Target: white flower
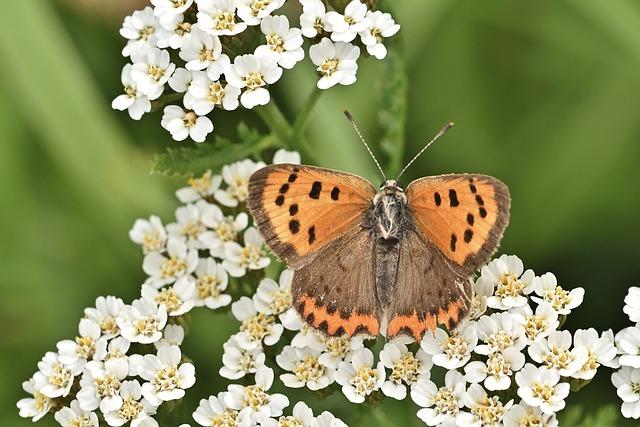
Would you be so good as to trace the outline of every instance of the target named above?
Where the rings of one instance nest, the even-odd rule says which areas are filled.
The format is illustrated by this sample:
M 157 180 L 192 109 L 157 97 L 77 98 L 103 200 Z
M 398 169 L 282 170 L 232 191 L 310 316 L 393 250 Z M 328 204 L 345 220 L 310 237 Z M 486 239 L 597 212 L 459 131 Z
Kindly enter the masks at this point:
M 144 255 L 154 252 L 164 252 L 167 238 L 167 234 L 160 218 L 153 214 L 148 220 L 142 219 L 137 219 L 129 233 L 129 237 L 133 242 L 142 246 Z
M 165 108 L 161 123 L 162 127 L 169 131 L 172 137 L 176 141 L 183 141 L 190 136 L 192 140 L 200 143 L 205 141 L 208 134 L 212 132 L 214 128 L 212 121 L 207 116 L 198 116 L 194 111 L 184 111 L 181 107 L 174 105 L 170 105 Z
M 334 11 L 331 11 L 326 14 L 326 19 L 331 27 L 332 32 L 331 37 L 334 41 L 347 42 L 351 42 L 356 36 L 360 32 L 364 31 L 368 25 L 368 20 L 366 19 L 367 11 L 367 6 L 359 0 L 353 0 L 345 7 L 344 15 Z
M 195 369 L 193 365 L 189 363 L 180 363 L 181 359 L 181 352 L 179 346 L 163 346 L 158 349 L 157 355 L 148 354 L 144 356 L 144 362 L 140 374 L 142 378 L 149 382 L 142 384 L 142 395 L 153 405 L 158 406 L 164 401 L 176 400 L 182 398 L 185 394 L 184 390 L 191 387 L 195 382 Z
M 640 322 L 640 287 L 630 287 L 624 300 L 625 304 L 623 310 L 629 317 L 630 321 L 635 322 Z
M 488 305 L 487 304 L 488 297 L 492 296 L 494 288 L 493 284 L 486 280 L 480 280 L 480 276 L 472 285 L 473 294 L 470 309 L 468 317 L 471 321 L 479 318 L 486 313 Z
M 464 377 L 458 372 L 454 370 L 449 370 L 445 377 L 445 385 L 439 388 L 434 383 L 428 379 L 422 379 L 413 384 L 411 388 L 411 397 L 414 402 L 422 408 L 418 411 L 417 416 L 429 426 L 443 425 L 444 426 L 451 426 L 455 425 L 455 419 L 464 403 L 463 400 L 466 385 Z
M 189 178 L 187 182 L 189 186 L 178 189 L 176 193 L 177 198 L 183 203 L 191 203 L 201 199 L 212 198 L 222 182 L 222 177 L 218 175 L 213 175 L 210 170 L 204 173 L 200 178 Z
M 490 391 L 507 390 L 511 385 L 511 378 L 515 372 L 521 369 L 525 363 L 525 357 L 519 350 L 513 347 L 509 347 L 501 352 L 491 353 L 486 362 L 480 361 L 474 361 L 467 364 L 464 369 L 466 374 L 465 378 L 470 383 L 477 383 L 484 382 L 484 386 Z
M 216 79 L 212 79 L 204 73 L 198 73 L 194 75 L 188 94 L 193 98 L 193 110 L 202 115 L 210 113 L 216 107 L 221 107 L 228 111 L 237 109 L 239 105 L 239 98 L 241 90 L 229 84 L 226 84 Z
M 111 367 L 107 367 L 103 362 L 96 361 L 92 361 L 88 363 L 80 381 L 80 390 L 76 396 L 80 406 L 83 410 L 92 411 L 99 408 L 102 413 L 115 411 L 121 408 L 123 400 L 119 393 L 121 386 L 121 381 L 126 377 L 126 373 L 119 372 L 111 370 Z
M 344 351 L 350 348 L 350 341 L 347 336 L 326 337 L 312 327 L 307 324 L 295 310 L 290 310 L 282 314 L 279 319 L 285 329 L 298 332 L 291 341 L 291 345 L 298 348 L 303 348 L 307 347 L 321 351 L 325 350 L 325 342 L 333 338 L 340 338 L 340 343 L 344 343 Z M 333 368 L 337 368 L 337 363 L 344 359 L 343 355 L 330 356 L 334 363 L 322 363 Z M 356 339 L 362 337 L 353 337 Z M 345 340 L 341 339 L 348 338 Z
M 276 357 L 276 361 L 281 368 L 291 373 L 282 374 L 280 378 L 284 385 L 291 388 L 299 388 L 306 387 L 313 391 L 319 390 L 328 386 L 334 382 L 334 371 L 319 362 L 320 352 L 309 348 L 297 348 L 290 346 L 285 346 L 282 352 Z
M 74 378 L 82 372 L 83 367 L 78 364 L 70 366 L 65 366 L 59 359 L 59 355 L 54 352 L 47 352 L 38 364 L 38 370 L 33 377 L 34 389 L 41 393 L 45 396 L 51 398 L 64 397 L 68 395 L 74 382 Z
M 138 121 L 145 113 L 151 112 L 151 103 L 148 97 L 140 91 L 138 90 L 138 86 L 131 76 L 132 64 L 127 64 L 122 68 L 121 79 L 125 93 L 118 96 L 112 101 L 112 108 L 121 111 L 127 110 L 131 118 Z
M 572 375 L 584 365 L 588 358 L 588 352 L 586 348 L 582 347 L 578 347 L 571 350 L 572 338 L 570 331 L 554 331 L 545 339 L 539 339 L 532 343 L 528 349 L 528 353 L 533 360 L 551 369 L 557 369 L 562 377 L 568 377 Z
M 248 416 L 252 421 L 252 425 L 259 423 L 271 417 L 276 417 L 282 415 L 282 409 L 289 405 L 289 400 L 285 395 L 279 394 L 269 394 L 267 393 L 273 384 L 274 376 L 273 370 L 265 366 L 261 366 L 256 372 L 255 377 L 255 384 L 245 387 L 235 384 L 229 385 L 228 390 L 224 397 L 224 403 L 230 408 L 240 411 L 244 416 Z
M 17 403 L 17 407 L 19 408 L 19 416 L 25 418 L 31 418 L 34 423 L 46 415 L 50 410 L 54 403 L 53 399 L 46 396 L 37 389 L 35 387 L 34 379 L 31 379 L 22 383 L 23 390 L 32 396 L 27 398 L 20 399 Z
M 283 71 L 277 64 L 276 60 L 270 55 L 245 54 L 236 57 L 232 65 L 228 66 L 225 71 L 225 76 L 229 84 L 239 89 L 245 89 L 241 97 L 241 102 L 243 106 L 249 109 L 259 105 L 266 105 L 270 100 L 270 96 L 269 91 L 264 87 L 278 81 L 282 75 Z
M 615 337 L 615 342 L 617 346 L 619 355 L 621 354 L 619 361 L 620 365 L 635 368 L 640 368 L 640 327 L 636 326 L 626 328 L 617 333 Z
M 222 392 L 215 396 L 211 396 L 207 399 L 201 399 L 198 407 L 192 416 L 197 423 L 202 426 L 247 426 L 250 421 L 246 415 L 248 415 L 246 412 L 242 414 L 238 411 L 227 406 L 224 401 L 227 393 Z
M 222 45 L 218 36 L 213 36 L 201 30 L 198 26 L 194 26 L 191 31 L 191 35 L 182 46 L 178 56 L 186 62 L 185 67 L 187 70 L 198 71 L 207 69 L 212 66 L 218 69 L 217 76 L 212 79 L 217 80 L 223 71 L 217 62 L 222 57 Z M 228 56 L 224 55 L 228 60 Z
M 229 207 L 236 207 L 240 203 L 245 202 L 248 196 L 248 182 L 251 175 L 256 171 L 266 166 L 263 162 L 255 162 L 250 159 L 245 159 L 223 167 L 222 174 L 224 181 L 227 185 L 226 190 L 217 190 L 215 193 L 215 199 L 223 205 Z
M 456 369 L 462 367 L 470 360 L 471 354 L 475 347 L 478 341 L 476 327 L 472 322 L 465 325 L 462 325 L 450 335 L 440 328 L 437 328 L 433 334 L 425 334 L 421 343 L 421 346 L 424 351 L 432 356 L 433 363 L 438 366 L 441 366 L 447 369 Z
M 543 413 L 550 415 L 561 410 L 565 407 L 564 399 L 568 396 L 570 389 L 570 385 L 564 382 L 560 382 L 560 376 L 557 370 L 544 367 L 537 368 L 531 364 L 526 364 L 522 370 L 516 374 L 516 381 L 519 387 L 517 392 L 524 402 L 533 407 L 539 407 Z
M 460 412 L 456 418 L 457 424 L 461 426 L 475 427 L 492 426 L 501 426 L 502 419 L 513 404 L 513 399 L 503 405 L 497 396 L 489 397 L 484 389 L 479 384 L 472 384 L 467 390 L 463 397 L 464 404 L 471 412 Z
M 165 85 L 175 69 L 175 64 L 170 62 L 170 56 L 168 50 L 161 50 L 157 48 L 146 48 L 140 52 L 140 56 L 133 64 L 131 70 L 131 77 L 137 85 L 137 89 L 147 96 L 151 100 L 158 99 L 163 92 Z
M 155 414 L 156 410 L 156 406 L 152 405 L 144 398 L 142 398 L 142 389 L 140 383 L 136 380 L 130 381 L 123 381 L 119 390 L 119 395 L 122 400 L 122 404 L 119 409 L 105 413 L 104 416 L 108 425 L 118 427 L 130 422 L 130 427 L 143 427 L 146 423 L 150 423 L 147 425 L 153 425 L 153 419 L 149 417 Z
M 558 422 L 554 414 L 548 415 L 541 412 L 539 408 L 531 407 L 525 404 L 517 404 L 512 406 L 504 417 L 503 422 L 505 427 L 530 427 L 534 426 L 541 427 L 558 427 Z
M 107 342 L 107 338 L 101 338 L 101 330 L 99 325 L 91 319 L 81 319 L 79 325 L 79 335 L 73 340 L 66 340 L 60 341 L 57 345 L 59 356 L 59 361 L 67 366 L 78 365 L 78 370 L 83 369 L 88 360 L 99 359 L 106 355 Z
M 617 349 L 615 348 L 613 335 L 611 331 L 604 331 L 600 337 L 595 329 L 591 328 L 587 330 L 578 329 L 574 335 L 574 347 L 577 349 L 582 348 L 586 350 L 588 356 L 587 360 L 581 368 L 576 372 L 571 377 L 586 380 L 592 379 L 595 375 L 598 367 L 601 365 L 612 367 L 616 367 L 617 361 L 615 360 L 617 353 Z
M 120 327 L 122 336 L 131 342 L 138 342 L 144 344 L 149 344 L 159 340 L 162 336 L 162 330 L 166 324 L 167 320 L 167 312 L 164 304 L 158 305 L 154 299 L 146 298 L 142 298 L 132 302 L 131 306 L 125 306 L 117 320 L 118 326 Z
M 69 407 L 64 407 L 55 413 L 54 418 L 62 427 L 75 427 L 79 426 L 86 427 L 99 427 L 99 421 L 97 415 L 93 412 L 84 410 L 80 408 L 77 400 L 75 400 L 70 403 Z
M 272 55 L 279 66 L 288 69 L 293 68 L 296 64 L 304 58 L 304 51 L 302 47 L 303 41 L 300 28 L 289 28 L 289 22 L 286 16 L 268 16 L 261 21 L 260 25 L 261 31 L 265 36 L 267 44 L 258 47 L 255 52 L 258 56 Z
M 549 303 L 543 302 L 539 304 L 534 313 L 529 305 L 522 306 L 510 310 L 510 313 L 514 315 L 514 319 L 524 328 L 526 342 L 529 344 L 540 338 L 548 336 L 559 327 L 558 314 Z
M 193 0 L 151 0 L 151 2 L 155 7 L 154 13 L 158 16 L 161 16 L 169 14 L 173 15 L 182 14 L 190 8 L 193 3 Z
M 299 165 L 301 162 L 301 157 L 299 152 L 295 151 L 288 151 L 284 149 L 278 149 L 274 155 L 272 164 L 294 164 Z
M 214 225 L 216 220 L 220 214 L 220 210 L 216 205 L 210 204 L 202 199 L 193 204 L 187 204 L 176 209 L 175 214 L 177 222 L 168 224 L 166 228 L 170 238 L 186 239 L 187 245 L 190 249 L 206 249 L 199 237 L 207 230 L 207 226 Z
M 353 403 L 363 403 L 368 395 L 381 388 L 385 381 L 385 371 L 383 362 L 379 361 L 375 367 L 373 354 L 369 349 L 365 348 L 353 354 L 350 362 L 340 362 L 335 377 L 336 382 L 342 386 L 342 391 L 349 401 Z
M 517 350 L 521 350 L 526 346 L 525 332 L 523 326 L 518 322 L 516 317 L 510 313 L 501 312 L 499 313 L 494 313 L 490 316 L 482 316 L 476 323 L 478 339 L 486 344 L 479 344 L 475 347 L 474 351 L 479 354 L 486 355 L 497 352 L 501 352 L 508 348 L 513 347 Z
M 167 14 L 159 17 L 159 21 L 160 25 L 157 30 L 157 46 L 160 48 L 180 49 L 189 38 L 193 27 L 191 23 L 184 20 L 184 14 L 181 13 L 177 14 Z
M 256 228 L 250 227 L 244 233 L 244 247 L 236 242 L 227 242 L 224 247 L 226 259 L 222 262 L 224 267 L 232 277 L 241 277 L 245 275 L 247 270 L 259 270 L 267 267 L 271 261 L 263 247 L 264 242 Z
M 221 209 L 216 206 L 211 211 L 211 215 L 207 215 L 204 220 L 208 230 L 201 234 L 199 238 L 205 247 L 209 249 L 212 257 L 221 258 L 225 258 L 224 244 L 228 242 L 236 241 L 240 232 L 246 229 L 248 225 L 248 215 L 243 212 L 239 213 L 236 217 L 230 216 L 224 216 Z
M 349 43 L 338 42 L 334 43 L 329 38 L 324 38 L 317 44 L 310 47 L 309 54 L 321 77 L 317 83 L 317 87 L 321 89 L 327 89 L 337 84 L 348 85 L 355 83 L 358 66 L 356 62 L 360 54 L 360 48 Z
M 122 337 L 118 337 L 111 340 L 108 345 L 106 354 L 102 360 L 103 360 L 106 370 L 115 374 L 119 378 L 125 378 L 129 373 L 129 360 L 127 353 L 130 347 L 130 342 Z
M 539 303 L 543 301 L 549 302 L 558 314 L 565 315 L 569 314 L 571 310 L 579 306 L 583 300 L 585 292 L 583 288 L 575 288 L 570 291 L 566 291 L 557 285 L 557 280 L 553 273 L 547 273 L 534 279 L 534 285 L 535 293 L 543 298 L 532 297 L 533 300 Z
M 114 338 L 120 334 L 120 330 L 117 324 L 116 320 L 125 305 L 122 299 L 112 296 L 105 297 L 98 297 L 96 300 L 95 307 L 84 308 L 85 317 L 99 324 L 102 336 L 108 339 Z
M 314 423 L 311 425 L 314 427 L 347 427 L 347 425 L 341 420 L 337 418 L 331 413 L 325 410 L 324 412 L 317 416 Z
M 238 341 L 236 335 L 232 335 L 223 345 L 224 352 L 222 357 L 223 365 L 220 369 L 219 373 L 222 377 L 234 380 L 241 378 L 251 373 L 255 373 L 257 369 L 264 365 L 265 359 L 265 355 L 261 346 L 248 350 L 240 346 Z
M 174 346 L 178 346 L 182 345 L 184 338 L 185 333 L 183 328 L 179 325 L 174 324 L 170 324 L 165 327 L 163 333 L 163 337 L 161 340 L 154 343 L 156 350 L 163 346 L 167 345 Z
M 390 342 L 386 343 L 379 355 L 380 360 L 386 368 L 392 370 L 380 390 L 386 395 L 398 400 L 404 400 L 407 395 L 407 385 L 409 387 L 417 381 L 424 378 L 429 378 L 432 365 L 431 357 L 420 348 L 414 355 L 406 346 L 413 340 L 400 337 Z
M 155 47 L 157 38 L 156 29 L 158 25 L 157 19 L 151 7 L 147 7 L 142 10 L 134 11 L 132 15 L 125 17 L 123 25 L 120 30 L 120 35 L 129 40 L 122 52 L 123 56 L 129 56 L 137 51 L 146 47 Z
M 201 258 L 195 271 L 196 281 L 195 307 L 200 307 L 205 306 L 211 309 L 216 309 L 230 304 L 232 300 L 231 296 L 223 293 L 227 288 L 228 284 L 228 274 L 221 264 L 217 264 L 213 258 Z
M 308 38 L 314 38 L 319 35 L 322 35 L 330 30 L 330 26 L 326 18 L 326 9 L 324 3 L 320 0 L 306 0 L 303 4 L 303 12 L 300 18 L 301 31 L 304 36 Z
M 195 301 L 196 284 L 194 278 L 190 276 L 186 276 L 177 280 L 174 285 L 158 290 L 152 286 L 146 284 L 142 286 L 141 296 L 145 299 L 153 299 L 157 304 L 165 307 L 166 311 L 169 316 L 179 316 L 188 312 L 194 307 Z
M 245 30 L 248 26 L 243 22 L 237 22 L 236 17 L 236 0 L 196 0 L 199 12 L 197 14 L 198 26 L 211 35 L 235 35 Z
M 268 278 L 263 279 L 260 283 L 253 297 L 254 305 L 257 311 L 267 314 L 279 315 L 293 308 L 292 307 L 291 285 L 293 280 L 294 271 L 287 269 L 281 273 L 278 283 Z
M 151 253 L 146 255 L 143 262 L 143 269 L 150 277 L 144 282 L 157 288 L 173 283 L 182 277 L 187 276 L 195 270 L 198 260 L 198 254 L 196 250 L 192 249 L 188 249 L 186 243 L 180 239 L 172 238 L 167 241 L 167 256 L 156 253 Z
M 283 326 L 276 322 L 276 318 L 272 315 L 257 312 L 251 299 L 247 297 L 241 297 L 238 301 L 234 302 L 231 307 L 233 315 L 241 322 L 240 331 L 236 336 L 237 341 L 240 347 L 247 350 L 253 350 L 259 347 L 263 340 L 265 345 L 270 346 L 278 342 L 283 331 Z
M 190 71 L 183 68 L 177 68 L 168 81 L 169 86 L 176 92 L 180 93 L 184 93 L 183 100 L 183 104 L 186 108 L 195 110 L 194 106 L 196 99 L 189 90 L 195 77 L 199 75 L 206 76 L 205 71 Z
M 394 20 L 390 14 L 379 11 L 369 11 L 367 14 L 368 27 L 364 31 L 360 32 L 360 36 L 363 43 L 366 47 L 369 54 L 381 60 L 385 58 L 387 54 L 387 49 L 383 43 L 384 38 L 390 37 L 396 34 L 400 29 L 400 25 L 396 24 Z
M 316 427 L 316 421 L 313 416 L 313 411 L 303 402 L 297 402 L 293 409 L 291 416 L 281 416 L 278 420 L 272 419 L 266 419 L 260 426 L 267 427 L 288 427 L 292 426 L 299 427 Z M 337 426 L 338 422 L 333 425 Z
M 536 276 L 532 270 L 524 271 L 524 267 L 522 262 L 517 256 L 509 255 L 503 255 L 499 258 L 493 260 L 482 268 L 480 277 L 477 281 L 479 287 L 490 287 L 492 296 L 487 299 L 487 305 L 492 308 L 502 310 L 507 310 L 512 308 L 525 306 L 528 302 L 526 295 L 530 294 L 534 288 L 533 280 Z
M 340 362 L 344 361 L 348 361 L 352 359 L 354 354 L 364 349 L 364 340 L 362 336 L 349 338 L 347 335 L 332 337 L 325 337 L 306 325 L 306 322 L 303 330 L 310 329 L 312 332 L 308 334 L 306 342 L 310 348 L 314 348 L 313 342 L 316 340 L 308 338 L 311 336 L 320 338 L 320 350 L 324 352 L 319 356 L 320 363 L 336 370 Z M 304 342 L 297 343 L 296 338 L 301 335 L 302 331 L 292 341 L 292 346 L 299 346 Z
M 640 419 L 640 369 L 635 369 L 624 365 L 620 370 L 612 374 L 611 379 L 613 384 L 617 389 L 617 394 L 623 401 L 621 411 L 624 417 L 627 418 Z
M 237 0 L 238 16 L 248 25 L 257 25 L 261 23 L 261 20 L 267 19 L 272 12 L 282 7 L 286 0 Z

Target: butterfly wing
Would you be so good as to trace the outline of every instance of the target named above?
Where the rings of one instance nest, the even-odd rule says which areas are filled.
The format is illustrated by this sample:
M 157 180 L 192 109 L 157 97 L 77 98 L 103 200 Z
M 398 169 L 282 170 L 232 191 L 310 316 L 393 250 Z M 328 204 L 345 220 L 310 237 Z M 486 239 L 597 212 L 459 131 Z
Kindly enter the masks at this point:
M 438 248 L 447 259 L 462 267 L 467 276 L 471 274 L 490 259 L 491 255 L 495 252 L 509 220 L 510 195 L 507 186 L 495 178 L 483 175 L 461 174 L 452 174 L 423 178 L 412 182 L 406 191 L 409 208 L 418 231 Z
M 401 243 L 395 292 L 387 314 L 388 320 L 387 334 L 389 338 L 401 333 L 410 334 L 418 341 L 426 330 L 433 331 L 439 323 L 452 330 L 467 316 L 472 295 L 469 278 L 480 266 L 487 262 L 497 247 L 508 222 L 510 201 L 508 188 L 497 179 L 483 175 L 455 174 L 430 177 L 417 180 L 410 184 L 406 192 L 413 228 L 409 230 Z
M 312 261 L 295 272 L 292 285 L 293 304 L 301 316 L 312 326 L 330 336 L 346 334 L 350 336 L 361 334 L 375 336 L 379 334 L 381 310 L 376 295 L 374 248 L 374 241 L 369 230 L 356 224 L 348 231 L 324 247 Z
M 364 179 L 354 175 L 317 167 L 286 164 L 269 165 L 257 171 L 250 177 L 248 205 L 257 226 L 271 250 L 292 269 L 296 269 L 306 264 L 317 255 L 319 251 L 361 222 L 376 193 L 372 185 Z
M 471 295 L 471 284 L 464 269 L 448 260 L 434 244 L 422 238 L 419 230 L 407 230 L 400 248 L 396 286 L 388 311 L 387 340 L 401 334 L 413 336 L 418 343 L 426 330 L 433 331 L 438 324 L 446 325 L 450 330 L 454 329 L 461 320 L 465 318 L 469 310 Z

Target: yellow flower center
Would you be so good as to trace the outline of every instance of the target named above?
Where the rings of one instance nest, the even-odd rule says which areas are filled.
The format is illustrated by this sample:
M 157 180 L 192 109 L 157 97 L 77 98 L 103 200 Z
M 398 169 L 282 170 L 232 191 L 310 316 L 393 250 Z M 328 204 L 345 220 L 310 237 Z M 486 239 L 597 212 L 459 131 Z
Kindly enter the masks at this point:
M 137 97 L 137 91 L 132 86 L 126 85 L 125 87 L 124 85 L 124 90 L 127 96 L 131 97 L 129 98 L 133 98 Z
M 243 80 L 248 90 L 254 90 L 261 87 L 267 84 L 264 82 L 262 73 L 255 72 L 251 72 L 244 76 Z
M 300 419 L 296 417 L 292 416 L 283 416 L 278 419 L 278 427 L 303 427 L 304 425 Z
M 160 81 L 163 77 L 165 74 L 166 70 L 163 68 L 159 67 L 155 65 L 149 65 L 148 68 L 148 74 L 156 81 Z
M 280 288 L 274 295 L 273 300 L 270 305 L 270 309 L 276 314 L 282 313 L 286 311 L 292 307 L 292 297 L 290 289 L 286 288 Z
M 280 36 L 276 34 L 271 33 L 267 35 L 266 36 L 267 43 L 273 51 L 280 53 L 284 51 L 284 41 Z
M 172 288 L 167 288 L 162 290 L 156 294 L 155 299 L 156 303 L 165 305 L 167 312 L 170 313 L 175 311 L 179 309 L 183 302 L 178 296 Z
M 215 30 L 220 31 L 227 30 L 232 31 L 235 26 L 235 12 L 220 12 L 214 16 L 216 21 Z
M 192 24 L 188 22 L 184 22 L 179 24 L 178 23 L 177 29 L 176 27 L 175 33 L 180 36 L 183 36 L 191 32 L 191 30 Z
M 260 386 L 256 385 L 252 385 L 245 388 L 245 394 L 243 402 L 245 406 L 249 406 L 255 410 L 269 404 L 269 396 Z
M 139 38 L 144 41 L 147 41 L 155 32 L 155 27 L 151 26 L 146 26 L 140 30 L 139 31 Z
M 468 353 L 468 344 L 464 338 L 459 336 L 455 331 L 447 340 L 444 344 L 443 349 L 444 353 L 450 358 L 456 358 L 460 359 L 465 357 Z
M 534 414 L 532 410 L 528 408 L 528 412 L 526 416 L 520 420 L 518 425 L 521 427 L 541 427 L 543 426 L 543 422 L 540 416 Z
M 73 377 L 69 371 L 70 370 L 65 369 L 63 365 L 57 362 L 53 367 L 53 372 L 48 378 L 48 382 L 53 385 L 57 387 L 65 389 L 73 379 Z
M 252 16 L 257 17 L 260 11 L 261 11 L 270 5 L 271 1 L 272 0 L 254 0 L 250 7 L 251 7 L 252 11 Z
M 548 368 L 564 369 L 574 360 L 574 358 L 570 351 L 566 349 L 552 346 L 547 353 L 543 354 L 542 361 Z
M 225 88 L 220 82 L 214 82 L 209 85 L 210 90 L 207 99 L 211 105 L 222 105 L 223 100 L 225 95 Z
M 207 274 L 199 277 L 197 281 L 196 289 L 198 294 L 199 299 L 205 299 L 211 297 L 217 298 L 221 293 L 220 287 L 221 283 L 216 277 L 212 275 Z
M 570 296 L 569 298 L 570 293 L 558 286 L 554 289 L 545 289 L 543 297 L 545 301 L 549 302 L 556 311 L 563 309 L 571 302 Z
M 253 244 L 248 244 L 243 248 L 242 248 L 240 264 L 242 267 L 246 268 L 253 264 L 257 263 L 261 257 L 262 258 L 266 254 L 262 248 Z
M 471 410 L 476 419 L 481 421 L 485 425 L 493 425 L 498 423 L 504 415 L 505 410 L 497 395 L 491 398 L 485 397 L 482 401 L 477 403 Z
M 143 404 L 140 402 L 130 397 L 125 398 L 121 407 L 118 411 L 119 417 L 127 421 L 131 420 L 137 417 L 139 413 L 143 410 Z
M 519 296 L 526 286 L 519 280 L 517 275 L 513 274 L 503 273 L 501 277 L 497 288 L 494 295 L 502 299 L 508 297 L 514 297 Z
M 493 333 L 488 337 L 486 341 L 492 352 L 499 352 L 505 350 L 505 349 L 514 345 L 514 341 L 512 336 L 508 332 L 503 330 L 500 330 Z
M 240 330 L 246 332 L 256 341 L 260 341 L 267 335 L 271 332 L 272 326 L 275 321 L 275 317 L 265 314 L 261 313 L 257 313 L 256 315 L 250 317 L 243 321 Z
M 389 377 L 389 380 L 396 384 L 400 384 L 403 380 L 407 384 L 411 384 L 417 381 L 422 364 L 423 363 L 411 353 L 407 353 L 402 358 L 395 362 L 393 367 L 393 371 Z
M 94 425 L 90 418 L 87 416 L 82 416 L 69 421 L 69 427 L 93 427 Z
M 533 392 L 534 396 L 546 402 L 549 402 L 555 394 L 554 388 L 546 384 L 536 383 L 531 387 Z
M 163 278 L 172 278 L 184 274 L 187 267 L 186 263 L 181 259 L 174 256 L 165 260 L 162 265 L 161 274 Z
M 508 376 L 512 376 L 511 366 L 509 362 L 507 362 L 502 354 L 503 353 L 492 353 L 489 357 L 486 364 L 486 368 L 487 374 L 495 377 Z
M 321 378 L 326 374 L 326 368 L 318 362 L 318 358 L 310 355 L 304 357 L 294 369 L 293 372 L 296 375 L 297 379 L 305 383 L 311 381 L 317 382 Z
M 320 73 L 324 75 L 329 77 L 333 75 L 338 69 L 339 63 L 340 63 L 338 59 L 336 58 L 332 58 L 334 59 L 328 59 L 323 62 L 319 69 Z
M 158 370 L 155 375 L 154 381 L 155 387 L 157 391 L 168 391 L 173 390 L 179 387 L 180 382 L 178 370 L 175 365 L 168 365 Z
M 181 234 L 190 239 L 197 239 L 200 234 L 205 231 L 206 227 L 198 220 L 194 220 L 186 223 L 182 226 Z M 185 126 L 190 128 L 194 126 L 197 118 L 196 114 L 193 112 L 188 112 L 183 119 Z
M 35 391 L 33 395 L 34 401 L 34 405 L 36 409 L 38 412 L 42 412 L 46 410 L 49 404 L 49 398 L 40 392 L 39 391 Z
M 327 350 L 332 354 L 339 358 L 343 358 L 348 355 L 351 350 L 350 341 L 348 336 L 344 335 L 344 336 L 331 337 L 327 339 L 325 345 Z
M 382 30 L 376 27 L 370 30 L 371 35 L 375 38 L 378 43 L 381 43 L 383 40 L 382 34 Z
M 373 392 L 376 386 L 378 378 L 377 370 L 366 366 L 361 368 L 356 371 L 356 375 L 350 379 L 350 383 L 355 389 L 356 393 L 362 396 L 368 395 Z
M 158 323 L 157 319 L 153 316 L 149 316 L 141 319 L 138 319 L 135 323 L 135 328 L 138 335 L 150 336 L 154 334 L 158 329 Z
M 120 382 L 116 376 L 112 374 L 108 374 L 103 377 L 96 378 L 94 382 L 96 387 L 96 391 L 99 397 L 107 397 L 116 395 L 119 391 L 121 386 Z
M 248 196 L 248 179 L 241 176 L 236 176 L 233 180 L 229 185 L 227 192 L 231 194 L 234 198 L 241 202 L 245 201 Z
M 459 412 L 458 402 L 453 389 L 446 387 L 441 387 L 437 392 L 434 401 L 435 409 L 438 414 L 442 414 L 455 415 Z
M 187 182 L 200 196 L 207 196 L 210 188 L 212 184 L 212 175 L 211 171 L 207 171 L 202 177 L 198 178 L 189 178 Z
M 239 425 L 238 418 L 239 412 L 235 410 L 227 409 L 223 412 L 218 414 L 211 420 L 211 424 L 209 424 L 213 427 L 235 427 Z
M 90 337 L 75 337 L 76 345 L 76 351 L 79 356 L 83 358 L 88 359 L 94 355 L 95 351 L 95 341 Z
M 216 58 L 212 49 L 207 49 L 203 47 L 200 51 L 199 54 L 199 59 L 201 62 L 210 61 L 214 61 Z
M 525 328 L 525 333 L 528 339 L 533 340 L 537 339 L 538 335 L 545 331 L 548 325 L 545 319 L 541 316 L 535 315 L 531 315 L 526 319 Z
M 216 225 L 214 229 L 219 239 L 223 242 L 233 241 L 236 240 L 238 233 L 235 228 L 234 222 L 232 218 L 228 217 Z

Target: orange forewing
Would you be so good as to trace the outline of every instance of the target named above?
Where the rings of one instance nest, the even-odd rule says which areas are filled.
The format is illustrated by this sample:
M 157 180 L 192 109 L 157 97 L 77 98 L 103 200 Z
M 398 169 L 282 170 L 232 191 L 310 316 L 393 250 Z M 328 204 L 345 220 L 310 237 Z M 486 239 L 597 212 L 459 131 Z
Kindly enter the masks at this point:
M 249 207 L 258 227 L 265 238 L 267 243 L 277 256 L 287 262 L 290 267 L 295 269 L 328 244 L 343 234 L 361 220 L 364 213 L 371 203 L 376 192 L 372 185 L 364 179 L 350 174 L 317 167 L 286 164 L 278 164 L 265 167 L 252 175 L 249 185 Z
M 436 245 L 447 258 L 459 265 L 474 270 L 489 259 L 497 247 L 508 222 L 510 201 L 508 188 L 500 181 L 490 176 L 465 174 L 456 174 L 429 177 L 413 181 L 406 190 L 407 199 L 415 222 L 420 232 Z

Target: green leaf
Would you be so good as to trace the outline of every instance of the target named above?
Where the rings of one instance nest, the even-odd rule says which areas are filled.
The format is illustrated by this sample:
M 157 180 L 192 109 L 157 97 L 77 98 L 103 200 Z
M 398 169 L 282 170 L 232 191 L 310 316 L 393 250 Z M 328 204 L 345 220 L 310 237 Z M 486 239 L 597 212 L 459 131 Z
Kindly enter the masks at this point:
M 387 172 L 391 178 L 397 176 L 403 166 L 405 151 L 405 130 L 407 118 L 408 88 L 408 79 L 402 38 L 400 32 L 388 40 L 388 54 L 385 60 L 386 69 L 382 87 L 382 107 L 379 113 L 379 122 L 383 132 L 380 144 L 383 151 L 388 157 Z M 386 0 L 379 5 L 383 10 L 388 11 Z
M 617 406 L 613 405 L 608 405 L 600 408 L 594 413 L 585 413 L 584 409 L 578 406 L 574 406 L 570 409 L 562 413 L 561 417 L 559 419 L 561 427 L 591 427 L 614 426 L 619 424 L 619 410 Z
M 225 138 L 216 137 L 213 142 L 199 144 L 192 147 L 169 148 L 165 153 L 155 155 L 152 164 L 152 173 L 176 177 L 202 174 L 208 170 L 217 171 L 221 169 L 223 165 L 231 163 L 261 152 L 275 143 L 275 139 L 271 137 L 263 137 L 257 130 L 249 128 L 244 122 L 238 126 L 238 138 L 240 142 L 233 142 Z

